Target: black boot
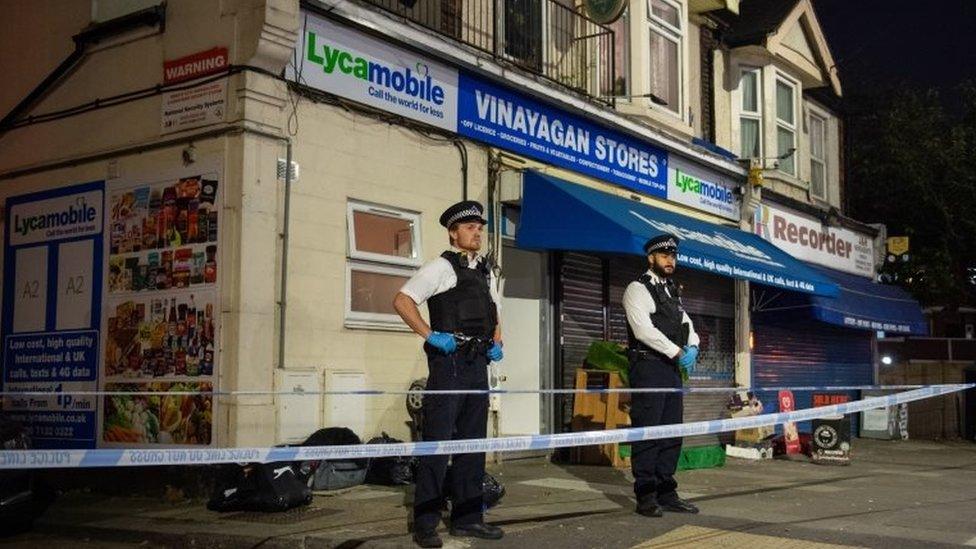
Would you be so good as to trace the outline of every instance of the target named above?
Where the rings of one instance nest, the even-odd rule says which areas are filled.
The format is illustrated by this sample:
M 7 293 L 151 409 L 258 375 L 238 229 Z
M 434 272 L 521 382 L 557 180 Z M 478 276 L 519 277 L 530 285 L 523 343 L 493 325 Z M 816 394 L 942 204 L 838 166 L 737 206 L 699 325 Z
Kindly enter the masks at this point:
M 660 506 L 664 511 L 680 513 L 686 513 L 695 514 L 699 513 L 699 509 L 692 503 L 677 496 L 677 494 L 673 494 L 665 497 L 659 497 L 658 499 Z
M 649 517 L 662 517 L 663 515 L 662 509 L 653 495 L 650 495 L 639 498 L 636 508 L 636 512 L 641 515 Z
M 476 524 L 452 525 L 450 529 L 451 536 L 462 537 L 474 537 L 484 539 L 495 540 L 503 538 L 503 530 L 496 526 L 484 523 L 474 523 Z
M 443 546 L 443 543 L 441 539 L 435 531 L 415 531 L 413 534 L 413 540 L 419 547 L 428 548 L 439 548 Z

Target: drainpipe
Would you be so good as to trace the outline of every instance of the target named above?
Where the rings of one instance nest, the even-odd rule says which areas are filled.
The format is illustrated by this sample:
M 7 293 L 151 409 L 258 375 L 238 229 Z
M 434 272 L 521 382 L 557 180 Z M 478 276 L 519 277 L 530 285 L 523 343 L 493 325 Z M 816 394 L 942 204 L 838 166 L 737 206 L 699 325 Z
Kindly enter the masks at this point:
M 286 333 L 286 297 L 288 270 L 290 203 L 291 168 L 292 158 L 292 142 L 290 138 L 285 138 L 286 144 L 286 157 L 284 183 L 283 225 L 281 234 L 282 248 L 282 259 L 280 285 L 279 308 L 280 321 L 279 325 L 278 360 L 277 368 L 284 369 Z
M 468 169 L 467 150 L 465 144 L 460 139 L 456 139 L 452 142 L 458 150 L 461 162 L 462 182 L 462 200 L 468 200 Z

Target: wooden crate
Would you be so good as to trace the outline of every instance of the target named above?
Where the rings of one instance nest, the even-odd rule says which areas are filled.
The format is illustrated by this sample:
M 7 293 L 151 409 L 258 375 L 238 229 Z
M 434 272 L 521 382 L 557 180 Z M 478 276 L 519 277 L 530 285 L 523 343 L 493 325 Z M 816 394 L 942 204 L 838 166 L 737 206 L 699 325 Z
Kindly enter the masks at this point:
M 630 395 L 626 393 L 576 393 L 574 400 L 572 426 L 574 432 L 623 428 L 630 427 L 629 407 Z M 600 465 L 609 465 L 615 467 L 630 467 L 630 457 L 620 457 L 619 444 L 602 444 L 589 446 L 575 447 L 571 449 L 571 459 L 574 463 Z M 575 387 L 579 389 L 588 388 L 621 388 L 625 387 L 618 373 L 599 370 L 577 369 Z

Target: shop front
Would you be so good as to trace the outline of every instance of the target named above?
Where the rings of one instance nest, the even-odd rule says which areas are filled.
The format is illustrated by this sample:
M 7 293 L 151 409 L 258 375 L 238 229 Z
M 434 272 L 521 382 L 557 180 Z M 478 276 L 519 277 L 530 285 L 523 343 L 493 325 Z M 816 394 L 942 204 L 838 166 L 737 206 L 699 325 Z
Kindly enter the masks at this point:
M 877 366 L 875 359 L 875 340 L 880 335 L 925 335 L 927 326 L 919 304 L 901 288 L 874 283 L 875 263 L 873 235 L 841 227 L 825 227 L 819 219 L 772 203 L 764 203 L 756 212 L 756 234 L 807 263 L 810 268 L 834 283 L 840 292 L 834 297 L 804 295 L 764 285 L 754 285 L 752 292 L 753 326 L 753 377 L 756 387 L 808 386 L 851 386 L 876 384 Z M 794 397 L 798 408 L 860 398 L 859 391 L 804 391 L 795 391 Z M 760 397 L 770 410 L 776 406 L 776 393 L 760 393 Z M 800 431 L 810 432 L 810 423 L 799 424 Z M 859 426 L 854 420 L 851 433 L 856 434 Z
M 617 194 L 613 190 L 581 185 L 534 171 L 524 173 L 520 220 L 516 240 L 518 248 L 548 251 L 555 259 L 553 267 L 555 302 L 554 387 L 573 388 L 577 369 L 583 367 L 589 344 L 600 340 L 626 343 L 626 318 L 620 301 L 625 287 L 648 267 L 641 247 L 648 238 L 668 231 L 682 239 L 678 261 L 680 269 L 676 277 L 682 289 L 684 304 L 702 338 L 700 362 L 690 380 L 691 387 L 727 387 L 735 385 L 735 316 L 734 281 L 760 282 L 810 295 L 829 296 L 837 291 L 832 281 L 755 236 L 723 224 L 711 222 Z M 690 395 L 685 401 L 685 421 L 724 418 L 727 395 Z M 573 406 L 572 398 L 556 399 L 556 428 L 567 429 L 572 420 Z M 719 444 L 719 436 L 703 436 L 686 439 L 685 446 L 709 446 Z
M 730 160 L 694 149 L 687 143 L 668 145 L 607 124 L 473 70 L 452 66 L 384 40 L 345 23 L 308 11 L 303 19 L 305 42 L 301 63 L 286 76 L 329 96 L 322 103 L 298 106 L 305 130 L 296 141 L 295 157 L 302 165 L 306 181 L 329 180 L 327 185 L 303 185 L 293 222 L 290 291 L 309 296 L 322 307 L 289 307 L 283 377 L 322 370 L 315 357 L 328 356 L 324 388 L 330 391 L 330 370 L 358 378 L 342 388 L 402 388 L 425 370 L 412 337 L 386 307 L 393 293 L 423 258 L 430 257 L 444 246 L 435 223 L 438 211 L 464 196 L 486 202 L 490 222 L 486 250 L 499 262 L 504 282 L 501 289 L 506 358 L 492 377 L 499 388 L 536 389 L 566 386 L 561 376 L 572 376 L 561 349 L 572 347 L 572 334 L 557 331 L 567 306 L 579 319 L 595 309 L 600 318 L 600 339 L 621 341 L 627 332 L 619 298 L 625 286 L 644 268 L 642 258 L 580 243 L 576 248 L 527 248 L 512 237 L 521 231 L 517 218 L 557 215 L 555 211 L 525 208 L 521 195 L 535 168 L 619 194 L 627 193 L 721 224 L 737 224 L 740 216 L 737 189 L 742 170 Z M 687 272 L 687 308 L 694 314 L 706 348 L 699 384 L 732 384 L 736 349 L 734 285 L 731 278 L 713 272 Z M 507 435 L 560 431 L 565 428 L 550 398 L 543 395 L 505 395 L 493 399 L 493 433 Z M 353 425 L 369 434 L 382 428 L 404 437 L 396 422 L 400 401 L 376 397 L 364 411 L 361 396 L 325 398 L 322 413 L 326 424 L 356 419 Z M 347 242 L 314 243 L 320 232 L 302 226 L 323 226 L 321 211 L 341 206 L 349 210 L 344 219 Z M 327 284 L 315 273 L 332 272 L 326 262 L 345 257 L 346 317 L 341 320 L 327 307 L 343 279 Z M 393 231 L 402 217 L 411 238 L 391 236 L 394 247 L 373 246 L 361 238 L 382 229 L 375 220 L 383 218 Z M 600 303 L 586 310 L 572 304 L 588 300 L 584 278 L 596 272 L 588 267 L 573 270 L 574 261 L 597 261 Z M 712 398 L 703 405 L 689 398 L 689 420 L 719 417 L 725 400 Z M 350 56 L 350 71 L 328 64 L 327 53 L 341 50 Z M 454 143 L 466 144 L 461 160 L 468 184 L 461 188 Z M 278 413 L 289 426 L 299 421 L 298 410 Z M 337 106 L 324 104 L 336 96 L 352 102 Z M 362 77 L 353 70 L 358 63 L 369 69 Z M 361 157 L 354 165 L 343 162 L 355 153 Z M 365 105 L 375 113 L 361 112 L 357 105 Z M 301 326 L 316 326 L 304 334 Z M 376 124 L 371 118 L 395 125 Z

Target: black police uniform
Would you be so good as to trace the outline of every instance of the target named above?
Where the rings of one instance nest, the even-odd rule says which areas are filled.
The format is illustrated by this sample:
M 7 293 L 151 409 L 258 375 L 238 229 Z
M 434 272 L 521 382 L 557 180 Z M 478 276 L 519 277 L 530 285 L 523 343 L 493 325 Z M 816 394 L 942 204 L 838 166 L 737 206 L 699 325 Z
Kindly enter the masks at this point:
M 699 511 L 694 505 L 681 499 L 676 492 L 677 484 L 674 478 L 682 442 L 680 437 L 636 442 L 632 446 L 631 462 L 639 513 L 651 516 L 661 516 L 661 510 L 695 513 Z M 628 322 L 628 351 L 630 362 L 629 376 L 631 385 L 636 388 L 681 388 L 682 384 L 680 369 L 675 358 L 667 356 L 641 342 Z M 647 290 L 655 306 L 649 320 L 667 339 L 680 348 L 684 348 L 688 342 L 692 326 L 683 323 L 685 315 L 680 299 L 679 289 L 670 278 L 655 279 L 645 272 L 637 280 Z M 680 392 L 661 393 L 636 393 L 632 394 L 631 411 L 632 426 L 638 427 L 683 423 L 683 398 Z M 678 239 L 669 233 L 650 239 L 644 246 L 645 253 L 650 254 L 657 251 L 677 252 Z
M 426 389 L 431 390 L 488 389 L 486 350 L 491 344 L 497 323 L 497 310 L 489 289 L 490 267 L 485 260 L 473 269 L 468 267 L 466 254 L 446 250 L 441 256 L 450 263 L 457 278 L 456 287 L 427 299 L 432 331 L 462 335 L 474 338 L 467 342 L 459 342 L 457 351 L 447 355 L 429 344 L 423 345 L 428 361 L 429 372 Z M 431 395 L 423 398 L 423 439 L 428 441 L 485 438 L 487 427 L 488 394 Z M 462 526 L 482 523 L 483 485 L 485 453 L 451 455 L 450 491 L 452 504 L 451 526 Z M 432 532 L 439 523 L 443 500 L 445 476 L 449 455 L 421 456 L 417 467 L 414 509 L 414 531 Z
M 631 461 L 635 494 L 639 502 L 648 497 L 664 500 L 676 498 L 677 484 L 674 477 L 682 443 L 681 437 L 636 442 L 632 444 Z M 628 352 L 630 361 L 629 378 L 632 388 L 679 388 L 683 385 L 679 368 L 674 360 L 647 346 L 638 340 L 628 323 Z M 651 322 L 671 341 L 680 347 L 686 346 L 689 335 L 689 327 L 682 323 L 684 312 L 681 305 L 677 286 L 669 279 L 657 284 L 646 273 L 637 279 L 647 288 L 655 304 L 655 312 L 650 315 Z M 683 423 L 683 400 L 681 392 L 669 393 L 633 393 L 631 404 L 631 421 L 633 427 L 639 427 Z

